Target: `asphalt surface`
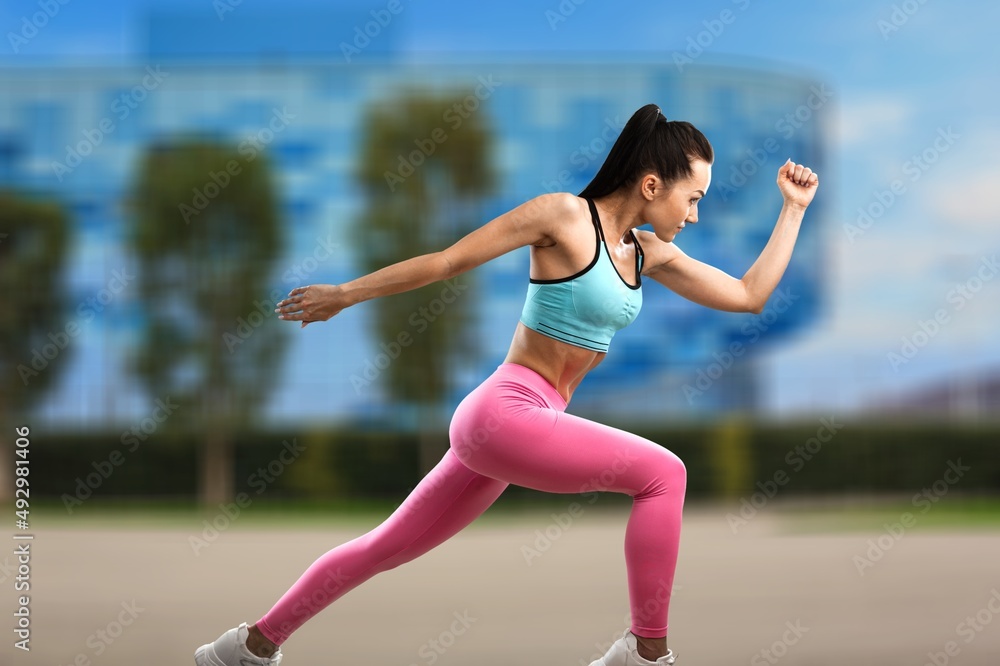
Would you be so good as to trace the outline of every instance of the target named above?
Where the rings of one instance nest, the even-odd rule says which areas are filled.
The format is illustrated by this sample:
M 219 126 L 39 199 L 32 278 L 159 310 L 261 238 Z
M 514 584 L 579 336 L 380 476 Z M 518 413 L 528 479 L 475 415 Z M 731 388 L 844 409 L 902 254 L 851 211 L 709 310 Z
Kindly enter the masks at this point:
M 894 537 L 889 531 L 789 532 L 785 520 L 763 513 L 734 533 L 720 509 L 687 510 L 670 617 L 669 644 L 678 654 L 677 666 L 736 664 L 925 666 L 997 666 L 1000 662 L 1000 531 L 906 530 Z M 421 558 L 367 581 L 308 622 L 285 645 L 283 666 L 323 664 L 383 664 L 389 666 L 587 665 L 627 628 L 627 604 L 623 547 L 626 511 L 591 509 L 567 522 L 546 511 L 515 517 L 487 514 L 459 535 Z M 139 523 L 99 526 L 72 523 L 33 532 L 30 561 L 30 653 L 15 649 L 16 574 L 8 566 L 1 574 L 5 614 L 3 664 L 41 666 L 95 665 L 190 666 L 194 649 L 242 621 L 255 621 L 318 555 L 374 526 L 373 522 L 266 528 L 235 524 L 196 553 L 188 538 L 200 535 L 200 523 L 156 529 Z

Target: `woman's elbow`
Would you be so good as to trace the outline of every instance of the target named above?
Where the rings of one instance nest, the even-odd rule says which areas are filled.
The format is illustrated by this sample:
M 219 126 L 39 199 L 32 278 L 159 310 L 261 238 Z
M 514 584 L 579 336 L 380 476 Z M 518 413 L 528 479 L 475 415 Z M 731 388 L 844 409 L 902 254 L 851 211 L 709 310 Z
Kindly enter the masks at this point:
M 767 295 L 757 295 L 747 291 L 745 295 L 743 310 L 748 313 L 759 315 L 764 309 L 768 299 Z
M 430 256 L 435 260 L 434 267 L 434 272 L 437 277 L 434 281 L 450 279 L 456 277 L 466 271 L 468 267 L 463 266 L 459 260 L 446 251 L 441 251 Z

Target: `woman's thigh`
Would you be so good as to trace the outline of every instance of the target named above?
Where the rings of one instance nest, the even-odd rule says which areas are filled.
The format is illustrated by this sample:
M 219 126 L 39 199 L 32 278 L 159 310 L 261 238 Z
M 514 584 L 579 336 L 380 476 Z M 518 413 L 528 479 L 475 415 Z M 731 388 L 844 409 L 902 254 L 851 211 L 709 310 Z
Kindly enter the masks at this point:
M 499 399 L 456 414 L 451 431 L 452 449 L 465 465 L 477 473 L 517 485 L 552 493 L 582 493 L 596 491 L 613 491 L 635 496 L 680 485 L 682 491 L 685 477 L 683 464 L 676 455 L 656 443 L 629 432 L 548 407 L 528 404 L 523 401 Z

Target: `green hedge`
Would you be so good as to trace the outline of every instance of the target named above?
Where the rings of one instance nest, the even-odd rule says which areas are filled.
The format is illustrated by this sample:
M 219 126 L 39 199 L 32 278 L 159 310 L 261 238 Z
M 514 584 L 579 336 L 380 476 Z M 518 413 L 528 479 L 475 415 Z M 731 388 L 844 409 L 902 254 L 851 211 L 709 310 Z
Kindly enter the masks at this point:
M 685 462 L 688 472 L 688 498 L 740 497 L 779 481 L 782 495 L 821 493 L 916 493 L 943 478 L 950 461 L 968 468 L 954 486 L 962 493 L 997 493 L 1000 489 L 1000 426 L 979 427 L 947 425 L 853 424 L 824 431 L 820 422 L 781 427 L 725 421 L 713 427 L 699 426 L 656 431 L 639 429 L 634 432 L 672 450 Z M 295 433 L 246 433 L 236 436 L 236 489 L 254 496 L 332 500 L 340 498 L 401 499 L 422 478 L 415 434 L 325 430 Z M 196 437 L 176 438 L 154 437 L 130 452 L 118 441 L 119 434 L 50 434 L 34 431 L 31 452 L 31 497 L 58 500 L 65 494 L 110 498 L 140 497 L 193 499 L 196 495 L 197 472 Z M 507 502 L 538 501 L 540 493 L 512 486 L 506 493 Z M 447 449 L 445 433 L 441 433 L 439 455 Z M 291 445 L 295 444 L 302 450 L 293 457 Z

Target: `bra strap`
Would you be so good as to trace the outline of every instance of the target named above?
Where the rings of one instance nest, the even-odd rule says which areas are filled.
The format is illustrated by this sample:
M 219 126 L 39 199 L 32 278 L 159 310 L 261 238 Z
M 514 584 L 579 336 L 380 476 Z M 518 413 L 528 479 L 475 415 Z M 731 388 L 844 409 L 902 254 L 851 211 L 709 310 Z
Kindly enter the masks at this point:
M 598 234 L 600 241 L 605 241 L 603 230 L 596 207 L 592 199 L 588 198 L 586 200 L 588 203 L 592 216 L 592 221 Z

